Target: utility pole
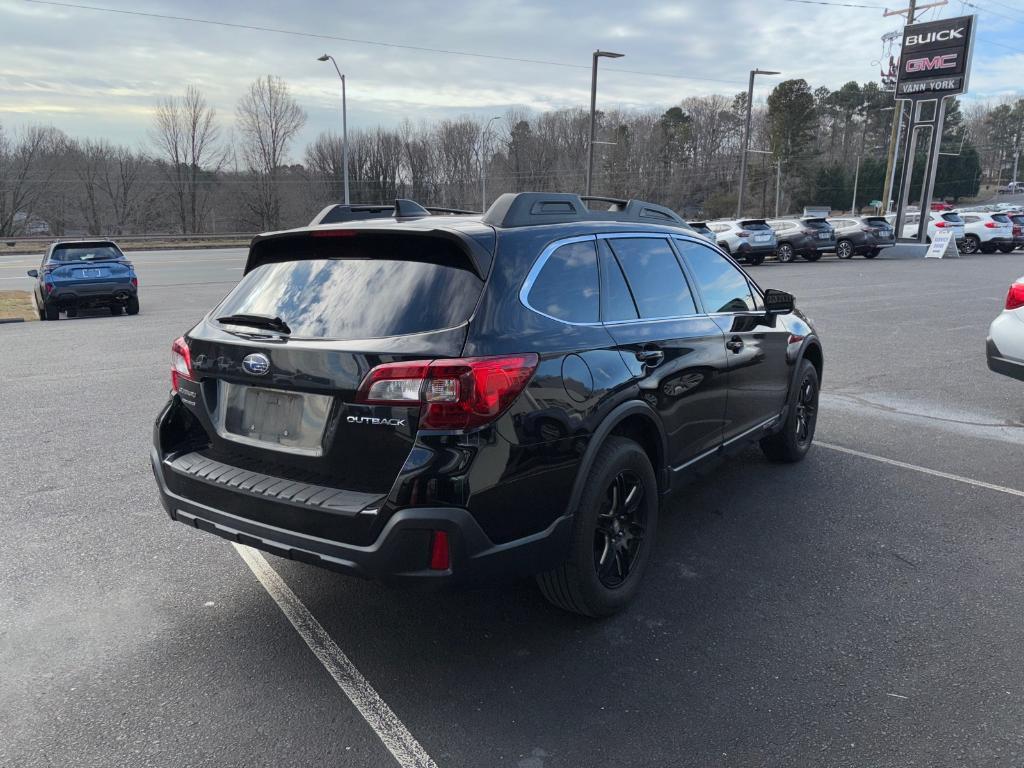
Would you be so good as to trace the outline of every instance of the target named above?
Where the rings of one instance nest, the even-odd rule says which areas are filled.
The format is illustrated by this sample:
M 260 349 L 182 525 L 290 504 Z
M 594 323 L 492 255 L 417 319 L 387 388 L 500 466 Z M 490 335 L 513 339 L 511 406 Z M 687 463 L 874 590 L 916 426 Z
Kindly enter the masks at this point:
M 777 220 L 780 216 L 781 192 L 781 158 L 776 161 L 777 170 L 776 185 L 775 216 Z
M 746 179 L 747 157 L 749 146 L 752 117 L 752 102 L 755 76 L 759 74 L 768 75 L 776 75 L 781 73 L 774 71 L 765 71 L 758 69 L 750 70 L 747 100 L 747 109 L 743 144 L 742 149 L 736 218 L 742 217 L 743 198 Z

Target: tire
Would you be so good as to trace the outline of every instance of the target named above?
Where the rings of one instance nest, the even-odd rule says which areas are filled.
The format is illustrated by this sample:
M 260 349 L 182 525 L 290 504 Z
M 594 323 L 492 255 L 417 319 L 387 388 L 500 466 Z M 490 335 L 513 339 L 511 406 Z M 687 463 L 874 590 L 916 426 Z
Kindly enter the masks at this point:
M 777 248 L 776 255 L 777 260 L 782 263 L 791 263 L 796 260 L 796 255 L 791 244 L 789 243 L 779 243 Z
M 782 463 L 794 463 L 802 460 L 810 448 L 813 441 L 818 410 L 819 388 L 819 381 L 816 369 L 810 361 L 802 360 L 796 380 L 797 384 L 790 396 L 790 405 L 785 423 L 780 431 L 764 438 L 760 442 L 761 449 L 769 460 Z
M 1007 254 L 1012 253 L 1015 248 L 1014 244 L 1001 244 L 997 247 L 1000 253 Z
M 804 259 L 809 262 L 816 262 L 821 259 L 822 255 L 821 253 L 816 251 L 817 252 L 810 253 L 803 255 Z
M 109 307 L 109 311 L 112 316 L 120 316 L 122 312 L 122 308 L 120 304 L 110 304 Z
M 881 250 L 876 248 L 864 253 L 863 256 L 868 259 L 874 259 L 880 254 Z
M 67 318 L 76 318 L 78 315 L 78 310 L 75 306 L 66 310 L 66 314 Z
M 45 312 L 45 319 L 48 321 L 54 321 L 59 320 L 59 308 L 54 305 L 46 305 L 44 310 Z
M 968 255 L 977 253 L 980 249 L 980 239 L 977 235 L 969 234 L 964 237 L 964 243 L 962 249 L 961 249 L 963 253 Z
M 46 315 L 45 310 L 37 305 L 36 311 L 39 320 L 44 322 L 47 318 Z
M 843 239 L 837 242 L 836 249 L 836 254 L 839 259 L 851 259 L 854 254 L 854 247 L 851 241 Z
M 764 254 L 759 254 L 747 257 L 747 263 L 751 266 L 758 266 L 763 263 L 766 257 Z
M 601 447 L 586 479 L 585 489 L 576 510 L 569 554 L 565 562 L 553 570 L 539 575 L 536 580 L 544 597 L 554 605 L 567 611 L 591 617 L 609 616 L 625 608 L 638 591 L 652 551 L 656 532 L 659 501 L 655 475 L 648 456 L 638 444 L 626 438 L 611 436 Z
M 128 315 L 137 315 L 140 310 L 140 306 L 138 298 L 133 296 L 128 299 L 125 310 Z

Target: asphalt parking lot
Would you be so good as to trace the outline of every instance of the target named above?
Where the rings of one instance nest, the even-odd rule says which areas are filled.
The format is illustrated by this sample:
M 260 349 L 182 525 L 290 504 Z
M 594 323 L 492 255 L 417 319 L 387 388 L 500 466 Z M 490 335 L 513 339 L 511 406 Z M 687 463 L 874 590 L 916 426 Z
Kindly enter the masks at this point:
M 1024 525 L 1024 384 L 989 373 L 983 339 L 1012 279 L 1024 274 L 1024 253 L 936 261 L 862 260 L 763 265 L 751 271 L 763 286 L 792 291 L 823 337 L 826 359 L 817 445 L 802 465 L 776 467 L 752 449 L 677 494 L 666 511 L 651 572 L 637 602 L 625 613 L 600 623 L 565 614 L 547 604 L 531 584 L 438 595 L 394 591 L 268 555 L 267 561 L 394 714 L 382 727 L 407 729 L 424 754 L 399 763 L 231 544 L 169 521 L 159 504 L 148 464 L 152 422 L 167 393 L 169 345 L 240 277 L 244 250 L 131 254 L 141 277 L 141 315 L 0 326 L 0 681 L 0 766 L 519 766 L 1006 766 L 1024 763 Z M 35 259 L 0 259 L 0 289 L 30 287 L 18 277 Z

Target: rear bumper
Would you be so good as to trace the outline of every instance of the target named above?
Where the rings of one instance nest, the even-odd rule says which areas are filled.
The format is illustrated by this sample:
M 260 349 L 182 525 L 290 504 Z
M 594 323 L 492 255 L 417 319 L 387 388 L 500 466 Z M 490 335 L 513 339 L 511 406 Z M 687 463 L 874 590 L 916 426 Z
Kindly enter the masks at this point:
M 74 305 L 101 304 L 115 302 L 125 302 L 130 298 L 137 295 L 137 288 L 129 283 L 78 283 L 58 286 L 45 297 L 45 304 Z
M 502 544 L 493 543 L 470 513 L 463 508 L 407 508 L 394 513 L 372 544 L 361 546 L 296 532 L 239 516 L 182 496 L 169 489 L 164 473 L 175 471 L 162 462 L 155 447 L 151 454 L 151 463 L 164 509 L 173 520 L 282 557 L 315 565 L 354 576 L 394 584 L 446 587 L 516 579 L 549 570 L 562 562 L 568 551 L 572 526 L 572 516 L 562 516 L 541 532 Z M 433 531 L 446 531 L 450 543 L 451 565 L 446 571 L 429 569 L 430 543 Z
M 742 256 L 757 255 L 771 255 L 776 249 L 778 245 L 774 242 L 761 244 L 741 243 L 736 250 L 737 254 Z
M 986 341 L 986 354 L 988 367 L 991 371 L 1017 379 L 1024 381 L 1024 361 L 1004 357 L 990 336 Z

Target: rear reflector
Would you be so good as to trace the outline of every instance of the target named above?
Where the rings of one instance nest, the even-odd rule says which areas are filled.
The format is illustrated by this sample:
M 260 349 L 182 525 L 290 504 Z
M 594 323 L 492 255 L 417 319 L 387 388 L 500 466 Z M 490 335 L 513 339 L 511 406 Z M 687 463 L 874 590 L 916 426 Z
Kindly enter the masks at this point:
M 449 541 L 448 534 L 444 531 L 437 530 L 432 533 L 430 560 L 430 569 L 437 571 L 444 571 L 449 569 L 451 564 Z
M 538 356 L 532 352 L 522 355 L 392 363 L 377 366 L 366 375 L 357 392 L 356 402 L 373 405 L 422 406 L 418 427 L 426 429 L 465 430 L 485 425 L 503 413 L 523 390 L 538 366 Z
M 171 358 L 171 389 L 172 393 L 177 393 L 179 389 L 179 379 L 184 378 L 189 380 L 193 380 L 193 373 L 191 367 L 190 351 L 184 337 L 180 337 L 172 343 Z
M 1015 283 L 1010 286 L 1006 299 L 1005 307 L 1008 311 L 1024 307 L 1024 283 Z

